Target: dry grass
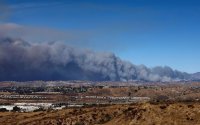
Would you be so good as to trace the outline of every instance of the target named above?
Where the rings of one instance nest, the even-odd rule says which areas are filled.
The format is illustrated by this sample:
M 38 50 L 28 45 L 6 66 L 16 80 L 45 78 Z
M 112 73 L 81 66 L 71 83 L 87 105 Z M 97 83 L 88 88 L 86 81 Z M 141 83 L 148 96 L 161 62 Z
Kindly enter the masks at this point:
M 144 104 L 120 105 L 116 105 L 101 107 L 79 108 L 64 109 L 62 110 L 54 111 L 32 112 L 28 113 L 8 112 L 0 113 L 0 125 L 93 125 L 97 124 L 110 125 L 200 125 L 200 103 L 184 103 L 162 104 L 152 104 L 146 103 Z

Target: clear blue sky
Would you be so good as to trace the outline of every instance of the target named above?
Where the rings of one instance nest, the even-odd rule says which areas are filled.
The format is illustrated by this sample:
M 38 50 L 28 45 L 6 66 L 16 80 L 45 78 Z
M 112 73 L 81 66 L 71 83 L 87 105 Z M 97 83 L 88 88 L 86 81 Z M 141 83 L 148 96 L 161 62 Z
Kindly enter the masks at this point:
M 80 47 L 88 48 L 97 51 L 103 51 L 112 52 L 121 58 L 129 61 L 135 64 L 143 64 L 150 67 L 159 66 L 164 66 L 166 65 L 179 70 L 191 73 L 200 71 L 200 54 L 199 50 L 200 44 L 200 1 L 196 0 L 7 0 L 1 3 L 6 9 L 3 10 L 4 14 L 0 14 L 1 24 L 12 23 L 24 26 L 53 29 L 57 31 L 62 31 L 71 32 L 73 36 L 78 38 L 74 45 Z M 66 38 L 65 43 L 74 44 L 70 40 Z M 54 39 L 59 41 L 59 37 Z

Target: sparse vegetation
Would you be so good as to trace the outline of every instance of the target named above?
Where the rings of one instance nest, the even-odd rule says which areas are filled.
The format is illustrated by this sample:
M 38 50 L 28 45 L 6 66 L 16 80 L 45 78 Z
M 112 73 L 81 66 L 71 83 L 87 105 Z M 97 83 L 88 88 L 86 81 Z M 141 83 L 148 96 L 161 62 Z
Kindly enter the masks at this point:
M 4 112 L 0 112 L 0 124 L 2 125 L 15 124 L 24 125 L 22 124 L 31 125 L 37 124 L 42 125 L 61 125 L 65 124 L 80 125 L 92 125 L 96 124 L 103 125 L 103 124 L 108 125 L 122 124 L 127 125 L 134 122 L 137 125 L 166 124 L 166 125 L 175 123 L 178 125 L 185 125 L 200 124 L 199 120 L 200 116 L 199 110 L 200 108 L 200 104 L 191 102 L 190 104 L 184 102 L 180 103 L 179 102 L 175 103 L 168 104 L 159 103 L 155 104 L 145 103 L 141 104 L 127 105 L 115 105 L 103 107 L 91 107 L 79 109 L 71 109 L 71 108 L 50 112 L 43 111 L 39 112 L 22 113 L 18 112 L 8 112 L 5 114 Z M 19 108 L 15 107 L 15 111 L 19 111 Z M 15 116 L 15 118 L 12 117 Z

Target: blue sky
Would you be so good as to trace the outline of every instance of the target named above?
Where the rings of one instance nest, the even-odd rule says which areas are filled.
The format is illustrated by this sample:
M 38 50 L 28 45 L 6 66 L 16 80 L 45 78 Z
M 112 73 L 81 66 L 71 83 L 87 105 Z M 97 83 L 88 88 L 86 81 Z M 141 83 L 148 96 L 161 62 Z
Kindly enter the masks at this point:
M 0 7 L 5 9 L 0 9 L 4 13 L 0 13 L 0 20 L 1 25 L 11 23 L 25 27 L 30 33 L 29 35 L 25 34 L 20 36 L 25 39 L 31 39 L 40 41 L 49 40 L 59 40 L 75 46 L 92 49 L 92 50 L 99 51 L 113 52 L 122 59 L 127 60 L 137 65 L 142 64 L 152 67 L 157 66 L 164 66 L 166 65 L 179 70 L 191 73 L 200 71 L 200 56 L 199 52 L 200 42 L 200 1 L 196 0 L 83 0 L 7 0 L 0 3 Z M 48 32 L 43 35 L 44 32 L 40 33 L 36 31 L 42 31 Z M 39 33 L 38 38 L 35 34 Z M 26 35 L 33 37 L 25 37 Z M 48 33 L 50 34 L 48 39 Z

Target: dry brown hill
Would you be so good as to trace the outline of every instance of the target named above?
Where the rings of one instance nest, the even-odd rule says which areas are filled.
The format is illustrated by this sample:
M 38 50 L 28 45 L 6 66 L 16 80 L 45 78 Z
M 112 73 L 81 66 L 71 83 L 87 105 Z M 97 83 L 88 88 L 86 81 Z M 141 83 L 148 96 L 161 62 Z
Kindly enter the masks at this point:
M 160 104 L 153 104 L 145 103 L 143 104 L 119 105 L 103 106 L 99 106 L 83 108 L 76 108 L 66 109 L 55 111 L 45 111 L 25 113 L 11 112 L 0 112 L 0 125 L 200 125 L 200 103 L 188 103 Z

